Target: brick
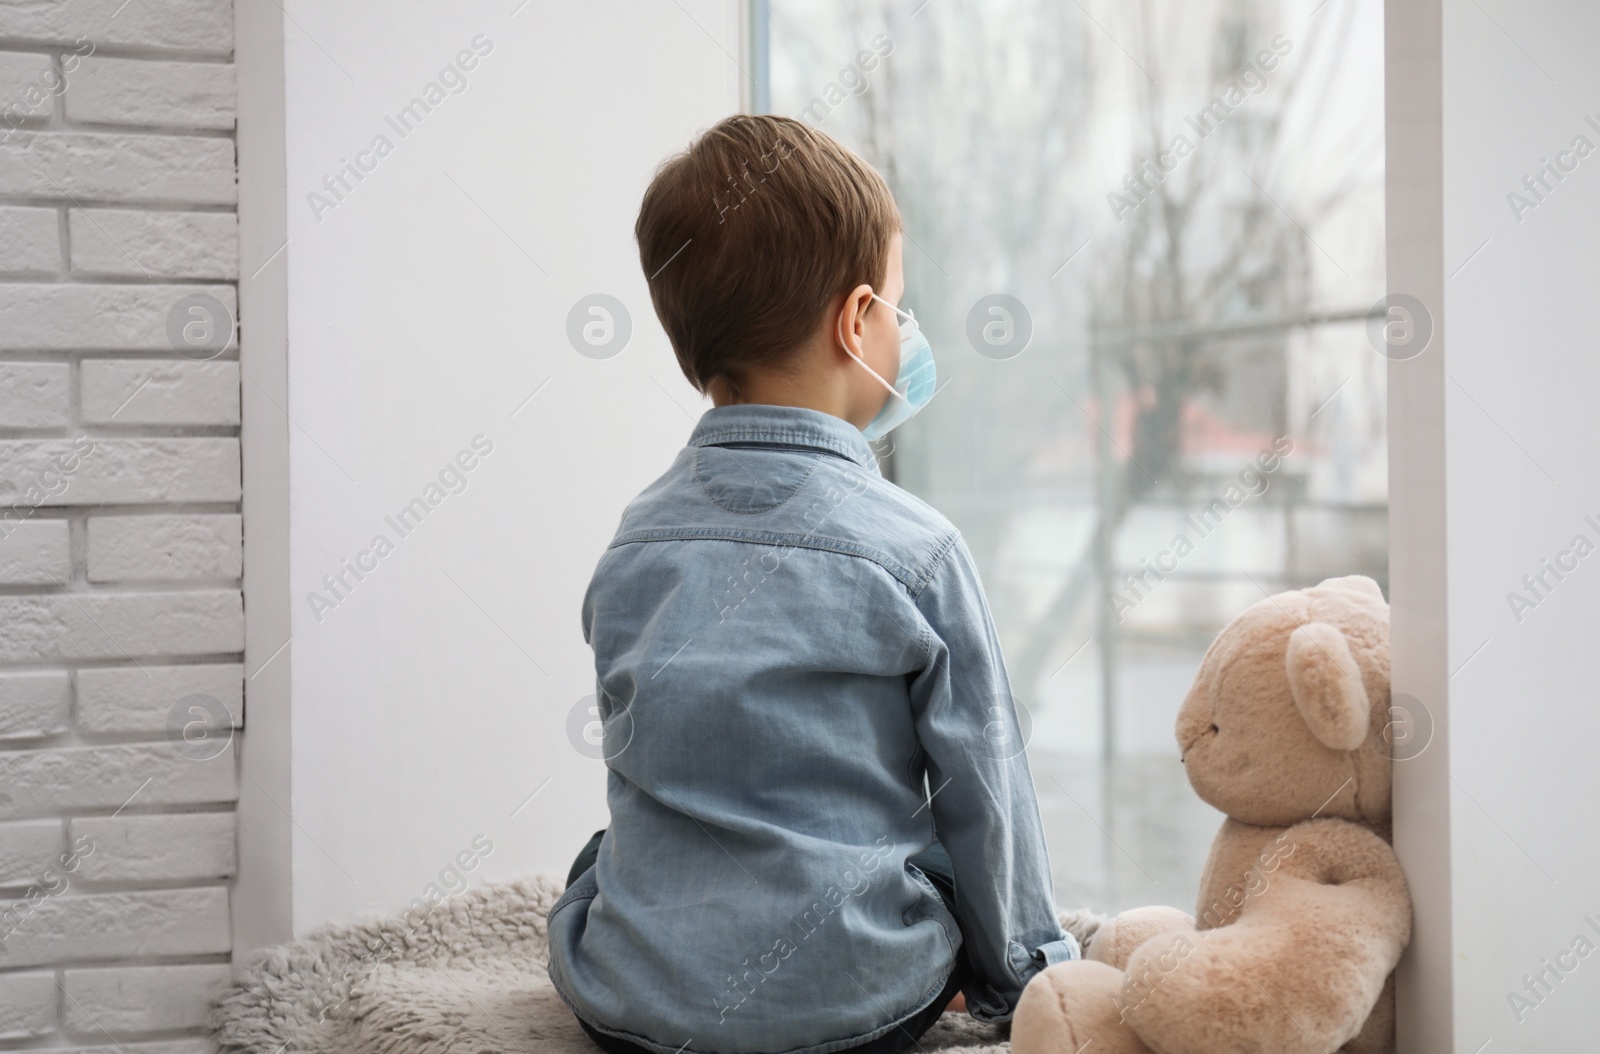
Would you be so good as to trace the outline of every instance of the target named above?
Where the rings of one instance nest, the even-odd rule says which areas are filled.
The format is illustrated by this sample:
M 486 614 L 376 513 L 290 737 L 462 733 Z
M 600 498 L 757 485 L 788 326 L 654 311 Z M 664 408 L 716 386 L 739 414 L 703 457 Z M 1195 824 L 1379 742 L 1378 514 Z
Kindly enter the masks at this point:
M 0 585 L 64 585 L 70 576 L 69 524 L 64 519 L 34 519 L 11 525 L 9 531 L 0 531 Z
M 65 973 L 66 1023 L 69 1032 L 147 1032 L 205 1026 L 209 1000 L 231 981 L 231 968 L 226 964 L 199 964 L 191 965 L 74 969 Z
M 72 269 L 78 273 L 127 277 L 234 279 L 238 277 L 238 227 L 236 214 L 213 212 L 175 212 L 76 208 L 69 211 L 69 243 Z M 55 269 L 55 230 L 51 226 L 51 269 Z
M 236 868 L 234 813 L 193 813 L 187 814 L 76 818 L 70 823 L 73 845 L 80 845 L 87 836 L 94 850 L 81 858 L 76 877 L 85 882 L 222 879 L 234 875 Z
M 70 405 L 70 370 L 66 363 L 0 363 L 0 428 L 50 428 L 63 427 L 67 424 Z M 5 233 L 0 229 L 0 242 Z
M 241 516 L 233 514 L 162 515 L 91 517 L 88 522 L 88 579 L 93 582 L 182 579 L 206 577 L 239 578 L 242 573 L 242 541 Z
M 0 4 L 0 37 L 33 43 L 72 44 L 80 40 L 91 41 L 98 46 L 136 46 L 228 53 L 233 47 L 232 7 L 228 0 L 138 0 L 137 4 L 118 0 L 50 0 L 46 2 Z
M 38 972 L 34 973 L 0 973 L 0 1040 L 22 1039 L 45 1035 L 55 1030 L 57 1013 L 58 991 L 53 973 Z
M 144 360 L 140 359 L 84 359 L 80 368 L 82 419 L 91 424 L 234 425 L 240 424 L 240 373 L 237 361 Z
M 51 819 L 11 823 L 0 823 L 0 886 L 26 886 L 38 883 L 45 877 L 47 869 L 57 864 L 66 847 L 60 820 Z
M 86 57 L 70 79 L 65 101 L 67 118 L 75 122 L 186 127 L 225 130 L 233 129 L 235 108 L 234 71 L 232 65 L 98 57 Z
M 78 132 L 16 132 L 0 138 L 0 193 L 62 199 L 65 204 L 84 197 L 116 202 L 173 202 L 228 205 L 237 203 L 234 144 L 232 138 Z
M 231 949 L 227 891 L 220 887 L 181 890 L 51 897 L 33 905 L 30 913 L 26 903 L 0 902 L 0 913 L 13 909 L 17 926 L 0 945 L 0 965 L 14 967 L 31 966 L 77 960 L 146 956 L 225 953 Z
M 235 438 L 175 438 L 68 440 L 0 440 L 0 522 L 13 523 L 26 518 L 32 506 L 172 502 L 237 502 L 240 497 L 239 439 Z M 64 466 L 72 466 L 69 474 L 59 470 Z
M 146 1042 L 119 1042 L 114 1045 L 103 1045 L 87 1047 L 54 1048 L 56 1054 L 216 1054 L 215 1048 L 207 1040 L 196 1038 Z M 283 1054 L 281 1050 L 265 1054 Z
M 170 742 L 0 752 L 0 812 L 2 816 L 45 811 L 120 807 L 132 797 L 135 806 L 229 802 L 237 799 L 234 753 L 230 748 L 205 761 L 182 756 Z M 0 967 L 7 965 L 0 951 Z
M 61 92 L 61 80 L 54 71 L 49 55 L 0 52 L 0 123 L 7 129 L 15 127 L 16 122 L 27 119 L 40 120 L 48 119 L 54 112 L 53 98 Z
M 0 738 L 34 738 L 61 733 L 67 729 L 70 709 L 70 687 L 66 671 L 40 671 L 36 672 L 13 672 L 0 674 Z
M 175 704 L 189 695 L 202 694 L 217 700 L 230 713 L 232 728 L 242 727 L 243 699 L 243 666 L 238 664 L 205 664 L 166 666 L 147 664 L 143 668 L 131 666 L 80 669 L 77 676 L 77 724 L 82 731 L 93 733 L 151 733 L 164 731 Z
M 240 591 L 195 590 L 151 593 L 108 593 L 80 592 L 0 596 L 0 623 L 7 631 L 0 635 L 0 662 L 43 662 L 92 659 L 126 660 L 138 656 L 229 653 L 243 651 L 243 615 Z
M 0 317 L 6 320 L 0 335 L 0 350 L 126 350 L 181 351 L 190 361 L 210 358 L 222 351 L 238 347 L 235 332 L 226 348 L 207 350 L 205 329 L 194 330 L 201 347 L 193 352 L 182 335 L 184 323 L 207 327 L 221 335 L 237 317 L 235 287 L 226 285 L 88 285 L 16 283 L 0 286 Z M 192 314 L 196 296 L 204 295 L 222 307 L 202 307 L 203 317 Z M 169 336 L 169 316 L 179 336 Z
M 56 209 L 0 206 L 0 273 L 15 274 L 59 271 L 61 263 L 61 249 Z

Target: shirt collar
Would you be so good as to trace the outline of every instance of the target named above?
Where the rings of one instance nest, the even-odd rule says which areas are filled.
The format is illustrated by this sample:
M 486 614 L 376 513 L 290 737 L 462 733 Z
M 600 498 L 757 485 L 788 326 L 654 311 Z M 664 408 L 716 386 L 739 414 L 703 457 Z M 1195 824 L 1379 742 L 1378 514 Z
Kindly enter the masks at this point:
M 824 412 L 805 408 L 760 404 L 733 404 L 706 410 L 688 440 L 691 446 L 708 446 L 735 443 L 763 443 L 801 445 L 832 453 L 874 470 L 878 460 L 861 431 L 847 421 Z

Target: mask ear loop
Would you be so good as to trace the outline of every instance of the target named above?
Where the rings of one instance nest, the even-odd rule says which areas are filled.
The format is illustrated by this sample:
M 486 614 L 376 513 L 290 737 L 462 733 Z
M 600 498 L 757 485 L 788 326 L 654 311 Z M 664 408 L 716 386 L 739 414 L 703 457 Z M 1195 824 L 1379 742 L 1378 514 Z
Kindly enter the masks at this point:
M 913 314 L 909 311 L 901 309 L 894 305 L 890 304 L 883 298 L 873 292 L 872 297 L 882 303 L 891 310 L 904 317 L 920 329 L 920 324 Z
M 903 398 L 905 397 L 899 392 L 865 361 L 864 357 L 856 355 L 843 340 L 838 324 L 836 324 L 836 339 L 849 356 L 872 375 L 891 395 Z M 883 302 L 893 310 L 899 310 L 890 305 L 885 301 Z M 873 297 L 882 300 L 874 292 Z M 842 315 L 839 321 L 842 323 Z

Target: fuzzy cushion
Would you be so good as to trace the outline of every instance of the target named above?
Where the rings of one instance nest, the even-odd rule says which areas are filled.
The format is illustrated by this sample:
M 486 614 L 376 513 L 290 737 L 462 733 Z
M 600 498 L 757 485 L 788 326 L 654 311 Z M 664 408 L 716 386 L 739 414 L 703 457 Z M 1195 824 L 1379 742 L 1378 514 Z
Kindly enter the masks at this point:
M 597 1051 L 548 981 L 546 914 L 563 890 L 559 880 L 540 876 L 478 886 L 440 905 L 410 929 L 399 916 L 320 928 L 305 939 L 259 951 L 236 971 L 236 979 L 212 1008 L 211 1027 L 216 1044 L 225 1052 L 316 1054 L 593 1054 Z M 947 1014 L 920 1040 L 920 1050 L 991 1054 L 1010 1051 L 1006 1029 L 980 1024 L 964 1014 Z M 1086 945 L 1101 918 L 1087 912 L 1061 916 L 1063 925 Z

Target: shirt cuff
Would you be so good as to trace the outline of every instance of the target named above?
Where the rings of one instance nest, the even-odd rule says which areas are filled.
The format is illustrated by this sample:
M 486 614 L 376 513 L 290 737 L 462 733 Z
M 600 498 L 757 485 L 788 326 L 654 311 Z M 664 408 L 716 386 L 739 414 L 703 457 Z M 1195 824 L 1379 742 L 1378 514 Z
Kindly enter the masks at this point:
M 1071 934 L 1063 933 L 1062 939 L 1042 945 L 1033 952 L 1031 957 L 1039 970 L 1052 966 L 1058 963 L 1082 958 L 1082 950 L 1076 939 Z
M 1060 938 L 1038 946 L 1030 954 L 1021 943 L 1010 941 L 1007 949 L 1009 963 L 1020 985 L 1025 986 L 1035 974 L 1058 963 L 1082 958 L 1081 946 L 1069 932 L 1061 931 Z M 968 992 L 969 1013 L 977 1020 L 989 1023 L 1004 1023 L 1010 1020 L 1015 1006 L 1008 1007 L 1001 996 L 986 986 L 982 986 L 982 994 L 995 997 L 986 1000 L 976 992 Z
M 1069 933 L 1061 930 L 1059 939 L 1039 945 L 1030 954 L 1021 943 L 1010 941 L 1008 948 L 1009 963 L 1019 983 L 1025 985 L 1037 972 L 1058 963 L 1082 958 L 1082 952 L 1077 940 Z

